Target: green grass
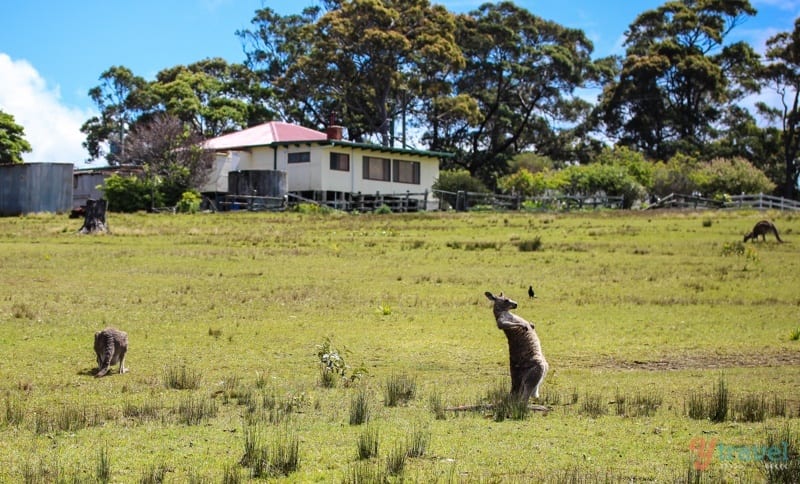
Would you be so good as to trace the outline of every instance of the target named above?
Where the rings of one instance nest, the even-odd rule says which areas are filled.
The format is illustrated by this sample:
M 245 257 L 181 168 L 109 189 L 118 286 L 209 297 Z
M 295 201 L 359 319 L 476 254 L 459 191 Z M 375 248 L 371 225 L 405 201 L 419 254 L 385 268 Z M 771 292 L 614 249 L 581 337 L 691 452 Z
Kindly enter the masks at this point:
M 671 481 L 688 477 L 691 439 L 712 436 L 729 445 L 758 446 L 778 428 L 800 435 L 800 352 L 793 338 L 800 301 L 800 217 L 791 214 L 751 212 L 597 212 L 585 213 L 487 213 L 356 215 L 299 212 L 174 215 L 109 214 L 110 235 L 78 236 L 76 220 L 50 214 L 0 219 L 0 402 L 0 482 L 35 480 L 134 482 L 164 475 L 169 482 L 245 482 L 255 474 L 292 482 L 354 482 L 385 478 L 427 482 L 490 482 Z M 534 323 L 550 366 L 538 403 L 550 406 L 548 415 L 510 408 L 497 420 L 490 411 L 450 412 L 445 407 L 486 403 L 486 388 L 508 387 L 508 348 L 483 292 L 503 292 L 520 302 L 516 313 Z M 93 333 L 109 325 L 129 332 L 128 374 L 94 378 Z M 359 391 L 370 405 L 369 427 L 380 430 L 381 455 L 360 461 L 353 451 L 365 427 L 348 423 Z M 751 463 L 713 461 L 703 479 L 760 480 L 765 470 Z M 331 340 L 347 363 L 330 389 L 320 383 L 319 343 Z M 787 243 L 757 242 L 740 249 L 737 242 L 761 217 L 773 219 Z M 687 408 L 694 395 L 702 408 L 718 397 L 721 373 L 729 407 L 724 423 L 712 423 L 708 408 L 695 420 Z M 411 398 L 386 406 L 390 386 L 397 396 L 412 388 Z M 536 287 L 538 299 L 527 300 L 528 285 Z

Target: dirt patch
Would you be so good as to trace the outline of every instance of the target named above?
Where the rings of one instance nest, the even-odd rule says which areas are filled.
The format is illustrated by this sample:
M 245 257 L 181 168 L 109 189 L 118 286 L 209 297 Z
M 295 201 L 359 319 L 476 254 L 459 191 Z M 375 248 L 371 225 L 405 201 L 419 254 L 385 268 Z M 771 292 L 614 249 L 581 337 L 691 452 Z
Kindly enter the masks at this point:
M 661 359 L 647 360 L 624 360 L 612 358 L 589 365 L 596 368 L 650 370 L 652 371 L 673 370 L 708 369 L 755 367 L 770 367 L 800 365 L 800 351 L 769 353 L 757 352 L 745 354 L 713 354 L 705 353 L 695 354 L 673 355 Z

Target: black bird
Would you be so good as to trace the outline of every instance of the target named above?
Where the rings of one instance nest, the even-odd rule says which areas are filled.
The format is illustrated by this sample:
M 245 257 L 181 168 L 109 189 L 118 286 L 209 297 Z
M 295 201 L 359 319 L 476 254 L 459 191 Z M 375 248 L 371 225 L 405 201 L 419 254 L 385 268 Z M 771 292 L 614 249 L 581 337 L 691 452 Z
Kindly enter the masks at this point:
M 529 299 L 532 299 L 536 297 L 534 291 L 533 287 L 531 286 L 530 285 L 528 291 Z

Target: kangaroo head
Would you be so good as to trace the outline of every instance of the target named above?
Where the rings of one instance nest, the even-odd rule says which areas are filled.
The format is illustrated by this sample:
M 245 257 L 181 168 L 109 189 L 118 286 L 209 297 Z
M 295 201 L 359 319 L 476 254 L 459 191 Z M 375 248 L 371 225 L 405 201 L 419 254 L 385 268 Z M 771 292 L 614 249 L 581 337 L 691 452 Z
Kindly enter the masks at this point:
M 497 296 L 494 296 L 492 293 L 487 291 L 485 294 L 488 299 L 494 303 L 494 310 L 497 312 L 509 311 L 509 310 L 517 308 L 518 304 L 514 301 L 504 296 L 502 292 Z

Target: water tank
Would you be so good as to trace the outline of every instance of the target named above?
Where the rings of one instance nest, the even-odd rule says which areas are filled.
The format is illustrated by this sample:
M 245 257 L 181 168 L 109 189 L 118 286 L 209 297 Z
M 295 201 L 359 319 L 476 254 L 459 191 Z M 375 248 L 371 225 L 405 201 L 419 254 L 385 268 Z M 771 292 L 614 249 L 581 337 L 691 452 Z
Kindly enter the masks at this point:
M 265 170 L 241 170 L 228 172 L 228 195 L 272 197 L 282 197 L 287 194 L 288 186 L 287 171 Z

